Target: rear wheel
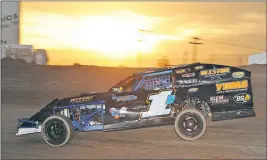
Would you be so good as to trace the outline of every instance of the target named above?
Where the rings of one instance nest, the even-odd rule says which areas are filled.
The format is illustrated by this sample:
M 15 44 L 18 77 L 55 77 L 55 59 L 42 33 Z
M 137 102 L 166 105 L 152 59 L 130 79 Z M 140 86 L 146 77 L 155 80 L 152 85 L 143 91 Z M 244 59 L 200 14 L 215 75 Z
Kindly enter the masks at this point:
M 179 112 L 175 120 L 175 130 L 178 136 L 183 139 L 186 140 L 194 140 L 198 139 L 203 136 L 206 130 L 206 119 L 204 115 L 198 110 L 193 108 L 183 109 L 180 113 Z
M 44 121 L 41 132 L 43 140 L 49 145 L 55 147 L 60 147 L 66 144 L 73 139 L 74 133 L 73 125 L 72 124 L 71 120 L 64 116 L 59 114 L 57 114 L 49 117 Z

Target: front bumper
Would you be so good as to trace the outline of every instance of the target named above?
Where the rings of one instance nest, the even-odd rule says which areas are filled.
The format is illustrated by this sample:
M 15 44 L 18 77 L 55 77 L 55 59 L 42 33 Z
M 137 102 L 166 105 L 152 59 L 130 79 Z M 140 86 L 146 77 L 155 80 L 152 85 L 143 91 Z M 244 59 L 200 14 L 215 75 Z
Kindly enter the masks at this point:
M 41 125 L 38 124 L 38 121 L 32 121 L 26 118 L 22 119 L 18 119 L 18 132 L 14 135 L 18 136 L 28 134 L 36 133 L 40 133 L 41 131 Z M 24 124 L 27 123 L 27 125 L 26 126 L 22 125 Z

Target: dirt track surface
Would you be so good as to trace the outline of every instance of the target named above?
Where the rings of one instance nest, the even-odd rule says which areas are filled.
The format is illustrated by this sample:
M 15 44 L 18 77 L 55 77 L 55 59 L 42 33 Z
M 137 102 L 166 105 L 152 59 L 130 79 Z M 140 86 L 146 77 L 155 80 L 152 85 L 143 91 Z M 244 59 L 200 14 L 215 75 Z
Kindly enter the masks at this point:
M 266 65 L 255 65 L 243 68 L 252 71 L 252 75 L 254 98 L 254 103 L 257 116 L 252 118 L 246 118 L 227 121 L 213 122 L 208 122 L 208 127 L 205 135 L 199 140 L 190 142 L 182 140 L 175 134 L 173 126 L 167 126 L 112 132 L 77 132 L 73 140 L 66 146 L 59 148 L 53 148 L 47 145 L 42 139 L 40 134 L 35 134 L 19 137 L 15 137 L 17 122 L 17 118 L 29 117 L 55 98 L 79 94 L 82 92 L 105 91 L 119 80 L 139 70 L 138 69 L 116 68 L 105 68 L 85 66 L 79 67 L 46 67 L 29 65 L 22 62 L 15 62 L 11 60 L 4 60 L 2 63 L 2 111 L 1 109 L 2 117 L 2 159 L 34 159 L 38 158 L 47 159 L 80 159 L 103 158 L 111 158 L 115 159 L 122 158 L 168 158 L 179 159 L 183 158 L 212 159 L 227 159 L 231 158 L 244 159 L 266 159 Z

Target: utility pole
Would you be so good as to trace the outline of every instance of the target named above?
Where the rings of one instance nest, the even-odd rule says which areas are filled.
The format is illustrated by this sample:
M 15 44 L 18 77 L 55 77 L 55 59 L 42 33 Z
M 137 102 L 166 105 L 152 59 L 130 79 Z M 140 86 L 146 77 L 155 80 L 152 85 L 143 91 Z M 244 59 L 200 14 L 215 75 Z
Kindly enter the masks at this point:
M 203 44 L 197 41 L 200 41 L 198 40 L 202 40 L 201 39 L 197 37 L 193 37 L 194 42 L 193 40 L 193 42 L 188 42 L 191 44 L 193 44 L 193 51 L 192 60 L 193 62 L 191 63 L 196 63 L 197 59 L 197 45 Z

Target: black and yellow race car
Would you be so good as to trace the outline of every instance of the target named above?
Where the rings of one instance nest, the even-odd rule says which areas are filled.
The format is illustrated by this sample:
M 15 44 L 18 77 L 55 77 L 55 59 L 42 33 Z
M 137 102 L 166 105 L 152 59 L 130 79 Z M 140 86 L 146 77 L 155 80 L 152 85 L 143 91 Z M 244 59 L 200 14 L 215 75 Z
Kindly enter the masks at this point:
M 213 121 L 228 120 L 232 119 L 256 116 L 253 105 L 253 98 L 251 82 L 251 72 L 235 67 L 213 64 L 194 63 L 194 64 L 175 66 L 167 68 L 136 73 L 124 79 L 115 85 L 106 92 L 102 93 L 87 93 L 72 97 L 54 100 L 30 118 L 19 119 L 18 130 L 17 136 L 32 133 L 41 133 L 45 142 L 51 146 L 58 147 L 65 145 L 72 140 L 75 131 L 108 131 L 165 125 L 174 125 L 175 131 L 179 137 L 185 140 L 195 140 L 203 136 L 206 130 L 206 121 L 208 117 Z

